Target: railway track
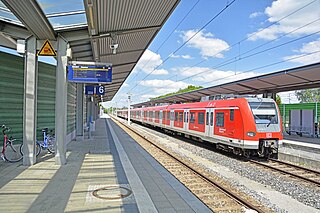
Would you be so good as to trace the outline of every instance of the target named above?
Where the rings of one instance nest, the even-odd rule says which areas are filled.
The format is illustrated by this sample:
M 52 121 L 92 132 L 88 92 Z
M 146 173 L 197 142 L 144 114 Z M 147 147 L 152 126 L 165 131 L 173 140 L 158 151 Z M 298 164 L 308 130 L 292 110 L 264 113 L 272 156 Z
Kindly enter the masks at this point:
M 169 150 L 153 142 L 133 129 L 115 119 L 112 119 L 123 129 L 148 152 L 161 164 L 196 196 L 214 212 L 245 212 L 246 209 L 251 209 L 260 212 L 272 212 L 269 208 L 263 206 L 259 203 L 248 196 L 243 194 L 229 186 L 228 184 L 217 177 L 214 177 L 203 169 L 187 159 L 181 157 Z
M 273 159 L 270 159 L 266 162 L 262 162 L 254 160 L 250 160 L 249 162 L 263 167 L 269 169 L 279 172 L 285 175 L 288 175 L 297 179 L 299 179 L 309 183 L 315 184 L 319 186 L 320 186 L 320 172 L 296 165 L 281 161 Z

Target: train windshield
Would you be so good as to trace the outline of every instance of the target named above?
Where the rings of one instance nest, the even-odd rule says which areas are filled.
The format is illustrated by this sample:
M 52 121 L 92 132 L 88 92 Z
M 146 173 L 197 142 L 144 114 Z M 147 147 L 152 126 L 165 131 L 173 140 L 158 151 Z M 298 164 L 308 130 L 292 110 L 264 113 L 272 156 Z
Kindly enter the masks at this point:
M 272 102 L 264 102 L 260 101 L 262 102 L 249 102 L 249 105 L 251 109 L 255 119 L 255 123 L 258 124 L 267 124 L 268 126 L 271 124 L 278 124 L 278 119 L 276 107 L 274 103 Z

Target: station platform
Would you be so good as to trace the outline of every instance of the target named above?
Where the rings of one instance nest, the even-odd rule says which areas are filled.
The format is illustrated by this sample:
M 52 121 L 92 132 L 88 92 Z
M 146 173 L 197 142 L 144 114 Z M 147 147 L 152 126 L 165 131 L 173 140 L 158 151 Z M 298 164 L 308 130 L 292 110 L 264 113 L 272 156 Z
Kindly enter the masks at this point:
M 302 137 L 295 135 L 285 135 L 284 138 L 282 147 L 279 150 L 279 159 L 282 160 L 289 161 L 295 163 L 315 169 L 320 170 L 320 138 Z
M 82 141 L 71 141 L 67 147 L 67 164 L 62 166 L 55 165 L 54 155 L 43 154 L 35 165 L 28 167 L 23 166 L 21 162 L 12 164 L 5 162 L 0 162 L 0 212 L 7 212 L 114 212 L 212 212 L 189 191 L 155 160 L 129 136 L 108 117 L 96 120 L 96 131 L 92 134 L 93 138 Z

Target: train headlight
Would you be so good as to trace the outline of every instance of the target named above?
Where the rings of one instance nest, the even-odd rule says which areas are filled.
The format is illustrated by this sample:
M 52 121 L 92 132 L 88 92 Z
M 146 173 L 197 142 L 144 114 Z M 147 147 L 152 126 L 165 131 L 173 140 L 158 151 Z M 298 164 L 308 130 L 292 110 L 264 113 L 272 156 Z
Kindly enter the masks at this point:
M 252 137 L 253 137 L 257 134 L 254 132 L 247 132 L 247 136 Z

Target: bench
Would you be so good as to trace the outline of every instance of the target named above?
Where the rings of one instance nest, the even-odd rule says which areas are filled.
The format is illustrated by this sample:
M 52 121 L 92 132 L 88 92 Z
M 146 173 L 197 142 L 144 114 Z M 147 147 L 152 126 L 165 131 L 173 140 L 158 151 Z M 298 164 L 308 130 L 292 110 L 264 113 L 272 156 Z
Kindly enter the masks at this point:
M 313 136 L 313 133 L 311 128 L 310 127 L 294 126 L 290 126 L 288 127 L 290 128 L 285 131 L 290 135 L 292 134 L 290 133 L 295 133 L 301 137 L 302 137 L 303 134 L 307 134 L 311 136 Z

